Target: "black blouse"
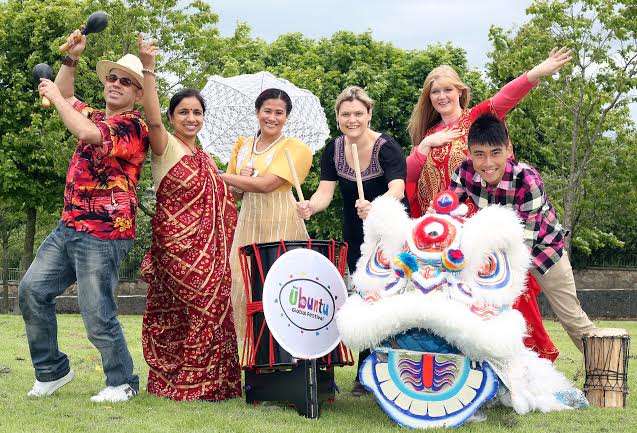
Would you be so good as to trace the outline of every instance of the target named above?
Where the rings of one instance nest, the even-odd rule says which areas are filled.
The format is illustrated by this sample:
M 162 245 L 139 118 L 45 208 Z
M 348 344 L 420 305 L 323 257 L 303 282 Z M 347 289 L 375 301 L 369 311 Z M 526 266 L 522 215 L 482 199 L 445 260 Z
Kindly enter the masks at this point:
M 348 264 L 351 273 L 355 270 L 355 266 L 361 254 L 360 247 L 363 241 L 363 221 L 358 217 L 355 206 L 355 202 L 358 198 L 355 170 L 347 164 L 345 156 L 345 136 L 340 136 L 326 145 L 321 162 L 321 180 L 330 181 L 337 181 L 343 198 L 343 238 L 349 244 L 348 257 Z M 374 144 L 370 164 L 361 174 L 365 199 L 371 202 L 388 191 L 388 183 L 393 180 L 406 178 L 406 160 L 401 146 L 391 137 L 385 134 L 381 134 Z M 408 202 L 405 196 L 402 202 L 408 210 Z

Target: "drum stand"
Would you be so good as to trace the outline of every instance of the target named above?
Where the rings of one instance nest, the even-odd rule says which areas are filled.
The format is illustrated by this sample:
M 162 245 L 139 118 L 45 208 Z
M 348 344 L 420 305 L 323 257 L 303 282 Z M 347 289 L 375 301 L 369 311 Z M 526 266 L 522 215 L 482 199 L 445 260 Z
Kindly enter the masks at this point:
M 324 401 L 334 401 L 336 388 L 334 377 L 334 367 L 318 368 L 316 359 L 311 360 L 300 360 L 296 366 L 280 368 L 267 369 L 245 368 L 245 388 L 246 402 L 254 404 L 265 401 L 286 401 L 293 405 L 299 414 L 311 419 L 318 419 L 320 404 Z

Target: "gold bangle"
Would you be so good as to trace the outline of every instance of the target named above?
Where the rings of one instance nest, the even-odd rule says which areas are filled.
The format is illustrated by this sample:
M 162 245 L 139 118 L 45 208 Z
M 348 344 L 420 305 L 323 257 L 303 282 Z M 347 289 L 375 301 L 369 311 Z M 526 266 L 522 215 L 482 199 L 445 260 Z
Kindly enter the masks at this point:
M 147 73 L 153 76 L 155 76 L 155 72 L 151 70 L 145 68 L 143 69 L 142 70 L 142 74 Z

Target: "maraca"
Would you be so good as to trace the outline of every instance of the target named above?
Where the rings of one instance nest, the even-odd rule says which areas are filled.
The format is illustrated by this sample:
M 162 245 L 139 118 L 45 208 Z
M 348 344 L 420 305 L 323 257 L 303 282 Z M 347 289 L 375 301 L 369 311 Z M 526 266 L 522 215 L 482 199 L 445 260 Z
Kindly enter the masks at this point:
M 93 13 L 89 16 L 85 26 L 80 32 L 83 36 L 91 33 L 97 33 L 103 31 L 106 27 L 108 23 L 108 14 L 103 11 L 98 11 Z M 60 52 L 65 52 L 70 48 L 68 42 L 59 47 Z M 79 40 L 79 36 L 77 36 L 75 41 Z
M 53 71 L 51 67 L 47 64 L 43 63 L 38 63 L 33 69 L 32 73 L 33 77 L 38 84 L 40 83 L 40 79 L 43 78 L 51 80 L 53 79 Z M 43 107 L 48 108 L 51 106 L 50 101 L 46 97 L 42 97 L 42 103 Z

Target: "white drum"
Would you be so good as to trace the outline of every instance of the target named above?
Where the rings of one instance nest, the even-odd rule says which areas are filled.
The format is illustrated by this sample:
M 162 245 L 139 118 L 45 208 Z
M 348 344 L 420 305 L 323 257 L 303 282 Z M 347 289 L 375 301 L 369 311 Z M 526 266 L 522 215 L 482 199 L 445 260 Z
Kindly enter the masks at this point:
M 339 272 L 332 262 L 318 252 L 304 248 L 288 251 L 274 262 L 265 279 L 262 296 L 265 319 L 272 334 L 281 347 L 297 358 L 306 359 L 319 358 L 331 352 L 340 343 L 340 336 L 335 321 L 335 314 L 343 306 L 347 297 L 346 286 Z

